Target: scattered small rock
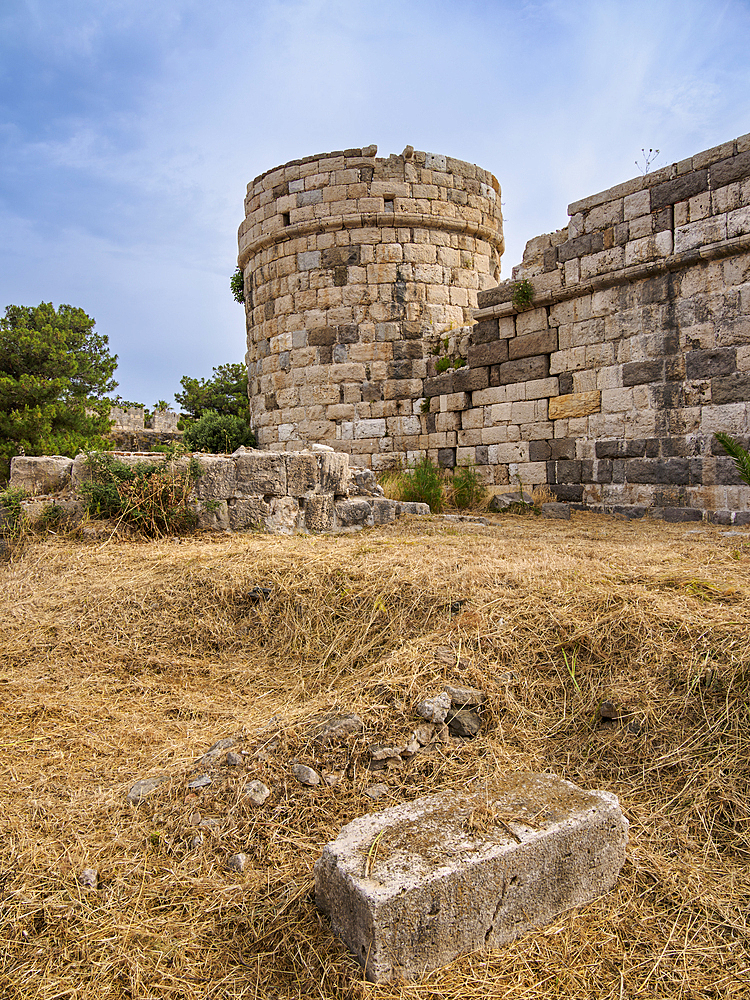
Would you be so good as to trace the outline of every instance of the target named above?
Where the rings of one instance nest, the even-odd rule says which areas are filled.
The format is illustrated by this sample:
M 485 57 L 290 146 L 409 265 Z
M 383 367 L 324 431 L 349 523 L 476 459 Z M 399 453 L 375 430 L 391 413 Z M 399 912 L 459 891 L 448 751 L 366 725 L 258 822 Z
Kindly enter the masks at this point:
M 296 780 L 301 784 L 308 787 L 313 787 L 320 784 L 320 778 L 314 769 L 300 763 L 295 763 L 292 768 L 292 773 Z
M 450 731 L 448 726 L 443 722 L 435 727 L 435 739 L 444 744 L 448 744 L 450 741 Z
M 481 728 L 481 719 L 477 713 L 468 709 L 459 709 L 449 712 L 446 721 L 451 734 L 455 736 L 464 737 L 475 737 Z
M 191 838 L 190 845 L 191 849 L 195 850 L 199 848 L 203 845 L 205 839 L 203 834 L 204 833 L 200 832 Z
M 471 708 L 480 706 L 484 704 L 486 700 L 486 694 L 480 689 L 446 685 L 446 692 L 450 697 L 453 708 Z
M 383 770 L 402 765 L 401 750 L 400 748 L 389 746 L 375 745 L 369 749 L 371 760 L 369 770 Z
M 330 787 L 335 787 L 339 784 L 340 780 L 340 775 L 333 773 L 324 773 L 323 778 L 324 782 Z
M 92 868 L 86 868 L 81 871 L 77 877 L 77 880 L 80 885 L 85 888 L 95 890 L 98 886 L 98 871 Z
M 426 746 L 432 741 L 435 734 L 435 730 L 433 726 L 429 725 L 421 725 L 415 731 L 413 737 L 421 746 Z
M 368 787 L 364 791 L 364 795 L 374 800 L 378 800 L 390 793 L 389 792 L 389 787 L 384 783 L 378 783 Z
M 141 802 L 162 783 L 168 780 L 166 776 L 162 775 L 153 778 L 141 779 L 132 786 L 127 794 L 127 798 L 131 803 L 136 805 Z
M 253 602 L 257 602 L 268 599 L 271 595 L 273 589 L 263 586 L 253 586 L 248 592 L 247 596 L 249 601 Z
M 600 706 L 600 718 L 603 720 L 615 720 L 618 716 L 617 710 L 613 702 L 607 700 L 603 700 Z
M 239 753 L 233 751 L 229 751 L 226 756 L 226 762 L 228 766 L 235 767 L 239 766 L 243 764 L 244 760 L 243 756 Z
M 408 758 L 412 757 L 422 749 L 422 745 L 416 738 L 412 738 L 405 747 L 402 752 L 402 757 Z
M 364 728 L 361 718 L 353 713 L 345 713 L 329 716 L 318 722 L 316 731 L 314 732 L 313 739 L 316 744 L 326 745 L 344 742 L 351 736 L 362 732 Z
M 195 764 L 196 768 L 208 766 L 218 760 L 224 751 L 228 750 L 235 745 L 237 741 L 237 737 L 233 736 L 221 739 L 211 746 L 208 751 L 197 760 Z
M 201 814 L 199 810 L 195 810 L 189 815 L 188 820 L 189 824 L 193 826 L 198 826 L 201 822 L 202 818 Z
M 240 852 L 229 857 L 226 863 L 226 867 L 230 870 L 238 872 L 242 872 L 246 866 L 248 859 L 245 853 Z
M 458 658 L 457 654 L 451 649 L 447 647 L 437 647 L 434 652 L 434 658 L 439 662 L 447 664 L 454 667 L 459 670 L 463 670 L 468 669 L 469 665 L 468 661 Z
M 441 723 L 445 721 L 448 711 L 451 707 L 451 697 L 444 692 L 434 697 L 426 699 L 418 704 L 415 711 L 423 718 L 430 722 Z
M 516 491 L 503 494 L 497 494 L 492 497 L 488 509 L 492 512 L 496 513 L 504 510 L 516 504 L 528 506 L 533 506 L 533 500 L 530 494 L 524 492 Z
M 645 728 L 641 722 L 637 720 L 634 720 L 627 724 L 627 732 L 631 735 L 641 735 Z
M 252 805 L 259 807 L 265 803 L 271 794 L 270 790 L 261 780 L 254 780 L 245 785 L 244 796 Z
M 187 784 L 188 789 L 195 790 L 210 786 L 212 784 L 212 780 L 209 775 L 204 773 L 191 781 Z

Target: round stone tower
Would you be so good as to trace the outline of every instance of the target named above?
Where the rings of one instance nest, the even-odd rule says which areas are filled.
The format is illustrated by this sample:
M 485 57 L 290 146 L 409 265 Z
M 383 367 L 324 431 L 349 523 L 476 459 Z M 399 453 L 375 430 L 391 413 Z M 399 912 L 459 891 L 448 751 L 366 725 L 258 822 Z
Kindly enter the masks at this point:
M 270 170 L 248 185 L 244 221 L 239 231 L 239 263 L 244 276 L 247 328 L 249 391 L 253 424 L 261 447 L 296 449 L 317 441 L 351 454 L 351 464 L 381 468 L 393 461 L 394 453 L 411 458 L 418 452 L 435 452 L 445 444 L 423 399 L 423 379 L 435 373 L 435 357 L 447 351 L 455 361 L 466 341 L 479 290 L 497 285 L 503 242 L 499 184 L 492 174 L 474 165 L 445 156 L 405 149 L 403 154 L 378 159 L 376 146 L 310 156 Z

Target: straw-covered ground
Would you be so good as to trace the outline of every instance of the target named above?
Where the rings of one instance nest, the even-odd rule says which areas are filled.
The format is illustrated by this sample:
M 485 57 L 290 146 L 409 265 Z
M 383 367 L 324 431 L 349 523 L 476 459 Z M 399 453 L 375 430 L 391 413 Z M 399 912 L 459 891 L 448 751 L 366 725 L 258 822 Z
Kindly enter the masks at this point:
M 428 519 L 339 537 L 199 536 L 184 541 L 91 541 L 47 537 L 1 566 L 0 995 L 7 1000 L 344 997 L 403 998 L 709 998 L 750 997 L 750 533 L 705 526 L 634 523 L 575 513 L 570 523 L 510 516 L 487 527 Z M 417 982 L 370 986 L 314 906 L 311 869 L 323 846 L 354 816 L 430 792 L 473 785 L 502 770 L 540 770 L 617 794 L 631 823 L 627 861 L 613 892 L 498 951 L 467 956 Z M 480 686 L 490 697 L 478 737 L 435 743 L 394 770 L 372 775 L 366 767 L 372 743 L 405 745 L 418 722 L 414 705 L 449 681 Z M 366 729 L 346 745 L 321 748 L 310 740 L 311 720 L 330 710 L 355 711 Z M 219 760 L 211 787 L 190 793 L 197 760 L 216 740 L 235 734 L 244 763 L 230 767 Z M 338 784 L 304 788 L 290 774 L 292 760 L 338 776 Z M 137 807 L 126 799 L 135 780 L 160 775 L 169 778 Z M 273 791 L 262 807 L 253 806 L 242 792 L 256 778 Z M 387 783 L 390 793 L 376 804 L 363 793 L 375 780 Z M 597 711 L 604 698 L 617 705 L 619 719 L 603 724 Z M 85 888 L 77 878 L 86 867 L 98 871 L 97 888 Z M 228 870 L 226 860 L 239 851 L 249 859 L 243 872 Z

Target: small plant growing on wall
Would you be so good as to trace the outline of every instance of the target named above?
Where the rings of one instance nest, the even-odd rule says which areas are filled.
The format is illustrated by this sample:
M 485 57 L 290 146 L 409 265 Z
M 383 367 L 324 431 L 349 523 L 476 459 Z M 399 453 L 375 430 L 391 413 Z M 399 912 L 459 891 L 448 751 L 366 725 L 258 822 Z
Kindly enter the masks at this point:
M 244 278 L 242 271 L 238 266 L 237 268 L 230 278 L 230 287 L 234 298 L 237 303 L 245 303 Z
M 446 356 L 440 358 L 436 363 L 436 371 L 438 375 L 443 373 L 448 370 L 451 366 L 451 359 Z
M 717 440 L 724 450 L 733 460 L 738 473 L 743 482 L 750 486 L 750 453 L 743 448 L 738 442 L 729 435 L 723 432 L 719 432 L 715 435 Z
M 528 279 L 524 279 L 514 284 L 511 301 L 513 305 L 517 310 L 521 310 L 529 308 L 532 304 L 533 300 L 533 287 L 531 283 Z

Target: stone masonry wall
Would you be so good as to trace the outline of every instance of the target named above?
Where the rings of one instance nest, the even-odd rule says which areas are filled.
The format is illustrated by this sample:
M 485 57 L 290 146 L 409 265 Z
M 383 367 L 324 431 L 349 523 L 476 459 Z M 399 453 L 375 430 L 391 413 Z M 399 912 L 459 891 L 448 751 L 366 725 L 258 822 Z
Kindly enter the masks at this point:
M 503 245 L 499 185 L 490 172 L 446 156 L 405 149 L 403 154 L 378 159 L 376 146 L 308 157 L 285 164 L 255 179 L 248 187 L 244 221 L 239 231 L 239 262 L 245 280 L 249 389 L 253 425 L 260 446 L 296 450 L 310 442 L 322 442 L 350 455 L 352 464 L 380 468 L 392 462 L 394 453 L 408 457 L 438 446 L 438 438 L 421 417 L 424 379 L 428 376 L 428 361 L 442 335 L 470 323 L 478 292 L 497 283 Z
M 474 461 L 488 482 L 504 483 L 518 473 L 527 485 L 547 483 L 560 499 L 635 515 L 649 511 L 668 520 L 711 519 L 726 523 L 750 508 L 750 493 L 714 438 L 716 431 L 727 431 L 747 447 L 750 442 L 750 139 L 748 135 L 570 205 L 568 227 L 530 241 L 513 280 L 479 293 L 478 321 L 470 332 L 466 367 L 424 380 L 424 396 L 429 398 L 429 416 L 449 435 L 439 457 L 444 465 Z M 533 290 L 533 307 L 520 311 L 511 303 L 517 280 L 528 280 Z
M 277 534 L 350 530 L 391 523 L 401 516 L 429 514 L 427 504 L 400 502 L 385 498 L 369 470 L 350 472 L 347 456 L 326 450 L 291 452 L 263 452 L 252 449 L 240 449 L 232 456 L 199 454 L 192 456 L 202 466 L 202 474 L 195 484 L 192 496 L 202 527 L 217 530 L 259 530 Z M 45 507 L 56 504 L 70 517 L 81 518 L 84 505 L 76 497 L 78 487 L 90 478 L 87 456 L 82 454 L 73 459 L 62 456 L 19 456 L 12 459 L 10 487 L 25 489 L 32 497 L 21 502 L 22 510 L 31 519 L 41 516 Z M 110 452 L 117 460 L 131 467 L 140 464 L 168 461 L 164 453 Z M 176 474 L 187 470 L 190 456 L 169 461 L 171 468 Z

